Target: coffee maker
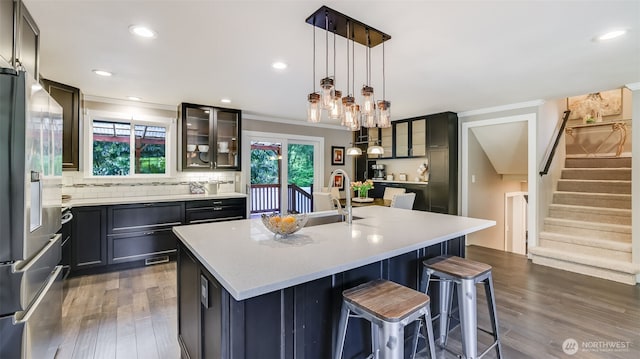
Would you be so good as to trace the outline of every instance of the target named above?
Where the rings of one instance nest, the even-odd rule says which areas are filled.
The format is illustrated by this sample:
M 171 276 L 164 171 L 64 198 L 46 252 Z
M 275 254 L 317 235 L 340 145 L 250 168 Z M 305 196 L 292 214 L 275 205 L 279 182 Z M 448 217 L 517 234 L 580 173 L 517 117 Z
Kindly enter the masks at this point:
M 373 171 L 373 179 L 376 180 L 384 180 L 386 175 L 385 170 L 385 165 L 383 164 L 373 164 L 371 167 Z

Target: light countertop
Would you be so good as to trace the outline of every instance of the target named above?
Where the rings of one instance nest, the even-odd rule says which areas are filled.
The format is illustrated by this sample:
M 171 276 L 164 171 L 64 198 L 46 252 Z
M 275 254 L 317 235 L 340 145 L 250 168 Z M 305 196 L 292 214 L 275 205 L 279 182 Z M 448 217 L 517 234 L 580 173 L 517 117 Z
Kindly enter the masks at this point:
M 419 184 L 426 185 L 429 183 L 426 181 L 410 181 L 390 180 L 373 180 L 374 183 L 385 183 L 404 184 Z
M 117 197 L 101 198 L 73 199 L 63 202 L 61 206 L 70 208 L 74 207 L 123 204 L 144 203 L 161 202 L 184 201 L 216 199 L 233 198 L 243 198 L 248 196 L 246 194 L 230 192 L 232 193 L 221 193 L 213 195 L 205 194 L 190 194 L 168 195 L 139 196 L 133 197 Z
M 266 229 L 259 218 L 244 220 L 173 227 L 173 231 L 207 269 L 236 300 L 243 300 L 338 273 L 439 243 L 493 226 L 495 221 L 377 206 L 353 208 L 354 216 L 363 217 L 353 221 L 352 225 L 343 222 L 306 227 L 285 239 L 275 240 L 273 234 Z M 337 211 L 318 212 L 312 215 L 333 214 Z

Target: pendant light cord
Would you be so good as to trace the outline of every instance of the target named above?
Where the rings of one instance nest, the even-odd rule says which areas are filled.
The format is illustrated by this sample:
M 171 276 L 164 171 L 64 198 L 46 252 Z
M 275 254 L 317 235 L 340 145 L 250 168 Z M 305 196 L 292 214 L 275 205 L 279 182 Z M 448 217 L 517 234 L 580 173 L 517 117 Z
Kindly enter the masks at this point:
M 328 32 L 329 28 L 328 13 L 325 12 L 325 54 L 326 76 L 324 77 L 328 78 L 328 61 L 329 57 L 328 50 Z
M 316 93 L 316 87 L 315 89 L 316 79 L 315 81 L 316 75 L 316 37 L 315 30 L 316 26 L 314 24 L 313 28 L 313 63 L 312 82 L 313 85 L 312 88 L 313 93 Z M 314 22 L 315 24 L 315 18 L 314 17 Z

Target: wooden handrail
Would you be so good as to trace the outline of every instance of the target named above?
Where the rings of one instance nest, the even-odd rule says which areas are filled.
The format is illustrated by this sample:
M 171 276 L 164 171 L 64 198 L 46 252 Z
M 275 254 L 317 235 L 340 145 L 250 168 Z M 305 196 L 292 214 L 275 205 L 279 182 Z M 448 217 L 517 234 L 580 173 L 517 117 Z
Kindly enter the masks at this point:
M 548 174 L 549 169 L 556 151 L 558 145 L 561 137 L 563 134 L 568 120 L 571 112 L 570 110 L 564 111 L 562 122 L 559 130 L 556 136 L 554 144 L 546 160 L 545 165 L 543 170 L 539 172 L 540 176 L 544 176 L 544 175 Z

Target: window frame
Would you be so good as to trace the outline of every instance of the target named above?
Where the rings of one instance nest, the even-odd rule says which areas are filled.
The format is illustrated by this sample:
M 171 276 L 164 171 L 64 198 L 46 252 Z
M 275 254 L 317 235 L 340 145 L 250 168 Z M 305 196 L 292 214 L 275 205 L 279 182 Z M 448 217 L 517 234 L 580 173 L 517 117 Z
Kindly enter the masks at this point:
M 149 178 L 167 178 L 175 176 L 176 154 L 176 146 L 175 133 L 177 118 L 172 118 L 147 115 L 92 110 L 88 110 L 84 120 L 84 138 L 86 139 L 84 147 L 84 177 L 96 179 L 115 179 L 136 178 L 140 179 Z M 129 145 L 131 149 L 129 167 L 130 171 L 129 175 L 115 175 L 101 176 L 93 174 L 93 124 L 94 120 L 98 121 L 102 120 L 129 124 L 131 128 Z M 166 127 L 165 138 L 165 173 L 161 174 L 135 174 L 135 125 Z

